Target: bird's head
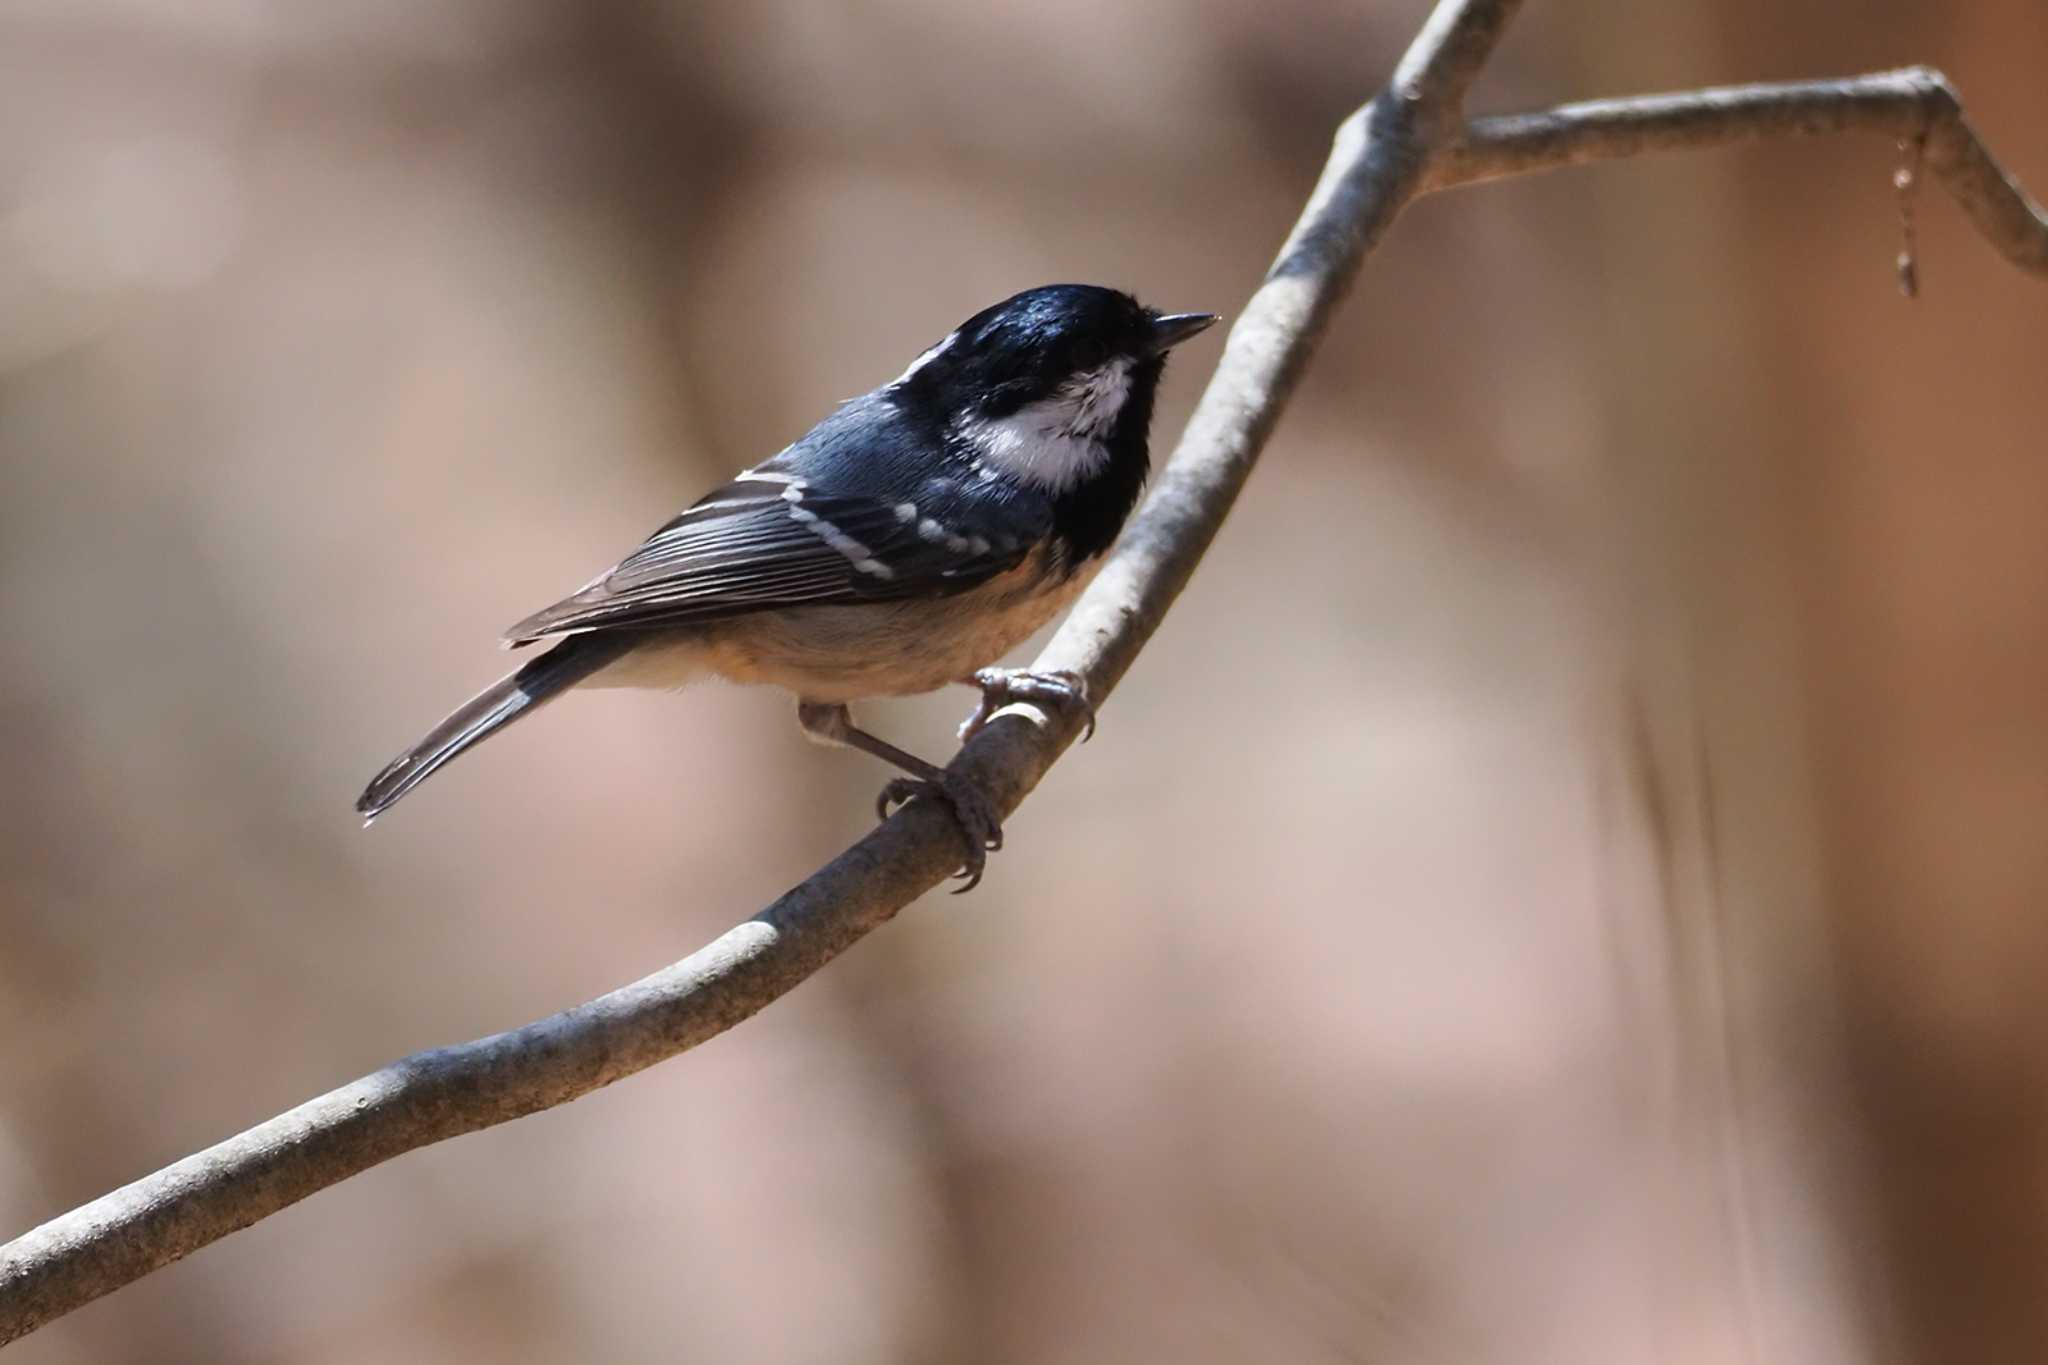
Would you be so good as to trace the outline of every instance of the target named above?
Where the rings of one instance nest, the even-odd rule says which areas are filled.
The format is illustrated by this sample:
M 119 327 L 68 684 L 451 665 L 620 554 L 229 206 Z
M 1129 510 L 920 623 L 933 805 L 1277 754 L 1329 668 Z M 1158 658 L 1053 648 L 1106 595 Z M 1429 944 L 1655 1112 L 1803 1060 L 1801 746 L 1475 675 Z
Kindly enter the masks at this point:
M 1136 458 L 1142 470 L 1154 396 L 1168 349 L 1214 324 L 1216 315 L 1203 313 L 1161 314 L 1116 289 L 1060 283 L 1027 290 L 979 312 L 922 355 L 889 387 L 899 401 L 943 417 L 950 434 L 971 457 L 1056 493 L 1068 490 L 1118 459 Z

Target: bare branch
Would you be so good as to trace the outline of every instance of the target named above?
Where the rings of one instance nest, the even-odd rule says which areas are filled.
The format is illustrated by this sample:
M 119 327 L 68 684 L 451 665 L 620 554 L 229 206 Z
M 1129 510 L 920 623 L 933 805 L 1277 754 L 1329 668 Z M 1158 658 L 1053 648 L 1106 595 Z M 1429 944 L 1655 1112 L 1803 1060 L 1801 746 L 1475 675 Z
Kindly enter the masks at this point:
M 1938 74 L 1917 70 L 1842 82 L 1753 87 L 1567 106 L 1544 113 L 1461 122 L 1461 101 L 1518 7 L 1518 0 L 1443 0 L 1399 65 L 1392 85 L 1340 127 L 1329 163 L 1268 276 L 1232 329 L 1222 358 L 1174 454 L 1110 559 L 1034 667 L 1081 672 L 1095 697 L 1106 697 L 1136 658 L 1208 548 L 1364 258 L 1408 200 L 1433 189 L 1672 147 L 1710 146 L 1772 134 L 1864 128 L 1927 140 L 1927 161 L 2001 251 L 2031 270 L 2048 262 L 2048 232 L 2039 213 L 1985 154 Z M 398 1154 L 566 1102 L 688 1049 L 761 1010 L 944 878 L 958 862 L 958 832 L 944 811 L 916 800 L 772 905 L 688 958 L 625 988 L 509 1033 L 411 1056 L 44 1224 L 0 1250 L 0 1344 L 216 1240 Z M 1076 737 L 1076 719 L 1020 707 L 998 717 L 953 763 L 1009 813 Z
M 1432 191 L 1528 173 L 1668 150 L 1710 148 L 1775 136 L 1861 131 L 1880 133 L 1904 142 L 1925 138 L 1925 162 L 1986 238 L 2012 263 L 2032 272 L 2048 273 L 2048 216 L 1993 160 L 1962 113 L 1957 95 L 1940 72 L 1922 66 L 1846 79 L 1745 85 L 1568 104 L 1547 111 L 1472 119 L 1463 136 L 1432 158 L 1423 186 Z
M 1521 0 L 1449 0 L 1436 6 L 1396 67 L 1388 86 L 1398 99 L 1425 107 L 1432 118 L 1453 121 L 1462 116 L 1464 96 L 1492 54 L 1521 5 Z

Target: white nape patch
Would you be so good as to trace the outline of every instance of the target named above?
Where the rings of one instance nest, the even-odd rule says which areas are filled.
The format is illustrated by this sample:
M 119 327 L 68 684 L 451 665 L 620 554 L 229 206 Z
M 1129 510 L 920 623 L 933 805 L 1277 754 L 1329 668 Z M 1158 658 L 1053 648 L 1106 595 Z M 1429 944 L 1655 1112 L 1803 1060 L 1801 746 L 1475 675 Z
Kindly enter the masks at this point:
M 831 548 L 850 560 L 855 571 L 884 579 L 894 578 L 893 569 L 875 558 L 867 545 L 842 531 L 839 527 L 800 505 L 806 485 L 801 479 L 792 479 L 781 496 L 789 505 L 789 516 L 819 537 Z
M 956 330 L 923 352 L 911 362 L 904 372 L 884 387 L 893 389 L 906 383 L 926 365 L 948 349 L 958 338 L 959 334 Z
M 962 436 L 978 451 L 977 463 L 985 477 L 1013 476 L 1059 493 L 1098 473 L 1110 458 L 1102 440 L 1113 428 L 1131 389 L 1131 360 L 1119 358 L 1067 382 L 1049 398 L 1027 406 L 1001 420 L 968 422 L 961 429 Z

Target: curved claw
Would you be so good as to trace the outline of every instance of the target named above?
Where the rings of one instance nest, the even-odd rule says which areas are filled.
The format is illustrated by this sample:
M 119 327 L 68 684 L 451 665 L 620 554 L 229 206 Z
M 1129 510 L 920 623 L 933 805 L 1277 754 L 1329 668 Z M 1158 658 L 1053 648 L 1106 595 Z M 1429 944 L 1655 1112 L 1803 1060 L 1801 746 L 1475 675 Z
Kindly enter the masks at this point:
M 957 877 L 967 881 L 952 894 L 962 894 L 978 885 L 986 868 L 987 854 L 1003 849 L 1002 827 L 992 804 L 974 785 L 945 773 L 938 782 L 899 776 L 886 783 L 877 797 L 878 818 L 886 820 L 894 807 L 921 795 L 941 801 L 951 810 L 967 844 L 967 856 Z
M 895 778 L 886 783 L 878 794 L 875 807 L 878 822 L 888 820 L 894 806 L 905 803 L 916 793 L 917 784 L 906 778 Z
M 1085 679 L 1070 670 L 1043 672 L 994 668 L 986 668 L 975 673 L 970 681 L 982 690 L 981 701 L 959 729 L 959 738 L 964 742 L 982 730 L 998 710 L 1015 702 L 1027 702 L 1048 709 L 1077 710 L 1082 714 L 1085 725 L 1081 742 L 1092 738 L 1096 728 L 1096 710 L 1088 696 Z

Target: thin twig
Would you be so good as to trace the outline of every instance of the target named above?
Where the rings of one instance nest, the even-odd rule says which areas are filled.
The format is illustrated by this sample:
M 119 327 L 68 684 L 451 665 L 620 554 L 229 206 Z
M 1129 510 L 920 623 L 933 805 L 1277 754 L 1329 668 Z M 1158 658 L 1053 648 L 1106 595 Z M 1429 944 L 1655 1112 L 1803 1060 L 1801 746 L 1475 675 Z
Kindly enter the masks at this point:
M 1896 275 L 1902 295 L 1909 299 L 1917 298 L 1919 290 L 1916 209 L 1922 168 L 1925 158 L 1927 137 L 1922 135 L 1899 141 L 1899 147 L 1904 160 L 1893 176 L 1900 230 L 1900 249 L 1896 257 Z
M 1752 87 L 1567 106 L 1546 113 L 1474 120 L 1460 132 L 1462 99 L 1518 7 L 1518 0 L 1442 0 L 1399 65 L 1392 85 L 1340 127 L 1329 163 L 1266 280 L 1232 328 L 1222 359 L 1173 456 L 1115 552 L 1035 666 L 1081 672 L 1095 698 L 1106 697 L 1152 635 L 1214 537 L 1364 258 L 1409 199 L 1438 188 L 1666 148 L 1709 146 L 1772 134 L 1866 129 L 1928 138 L 1927 162 L 1996 246 L 2029 270 L 2048 265 L 2048 225 L 1976 141 L 1939 76 L 1918 70 L 1841 82 Z M 0 1250 L 0 1344 L 316 1192 L 406 1151 L 559 1105 L 688 1049 L 759 1011 L 946 877 L 958 860 L 957 830 L 944 812 L 915 801 L 766 909 L 688 958 L 634 984 L 514 1031 L 409 1057 L 44 1224 Z M 1002 715 L 958 755 L 954 766 L 1012 812 L 1076 736 L 1076 718 L 1026 709 Z
M 1985 238 L 2017 267 L 2048 274 L 2048 215 L 1998 166 L 1964 116 L 1956 93 L 1941 73 L 1923 66 L 1844 79 L 1756 84 L 1568 104 L 1540 112 L 1472 119 L 1462 136 L 1430 161 L 1423 188 L 1432 191 L 1517 175 L 1668 150 L 1711 148 L 1774 136 L 1866 131 L 1903 141 L 1925 138 L 1924 164 L 1964 209 Z

